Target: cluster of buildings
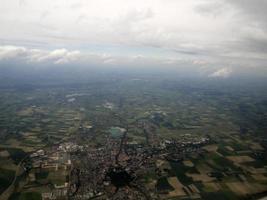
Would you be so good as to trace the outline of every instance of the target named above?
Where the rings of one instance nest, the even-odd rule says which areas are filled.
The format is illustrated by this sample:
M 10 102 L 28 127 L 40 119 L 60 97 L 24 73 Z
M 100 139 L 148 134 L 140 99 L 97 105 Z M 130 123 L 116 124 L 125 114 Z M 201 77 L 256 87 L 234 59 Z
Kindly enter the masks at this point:
M 70 179 L 71 183 L 70 188 L 70 192 L 74 199 L 86 199 L 87 197 L 92 198 L 106 195 L 106 198 L 114 198 L 121 195 L 121 197 L 127 193 L 127 197 L 131 196 L 135 199 L 140 196 L 140 192 L 137 192 L 139 183 L 138 177 L 146 172 L 153 170 L 156 171 L 156 159 L 162 159 L 169 160 L 178 162 L 183 160 L 188 154 L 195 153 L 202 153 L 201 145 L 202 146 L 210 142 L 209 137 L 198 137 L 200 138 L 186 137 L 191 139 L 177 140 L 167 140 L 161 141 L 156 145 L 139 144 L 135 142 L 127 142 L 127 136 L 123 136 L 119 138 L 106 137 L 105 147 L 97 148 L 93 149 L 84 147 L 82 153 L 84 157 L 80 155 L 73 155 L 72 160 L 79 164 L 74 164 L 74 168 L 71 174 Z M 126 187 L 119 187 L 113 182 L 119 181 L 124 182 L 124 175 L 127 174 L 131 177 L 131 181 L 124 186 Z M 110 177 L 109 175 L 111 171 L 116 176 Z M 120 180 L 113 180 L 114 177 Z M 154 142 L 160 140 L 153 139 Z M 84 162 L 80 162 L 79 160 L 84 160 Z
M 78 145 L 72 142 L 67 142 L 55 145 L 49 150 L 40 149 L 30 155 L 31 166 L 27 166 L 29 173 L 29 181 L 34 182 L 38 181 L 42 183 L 42 181 L 52 183 L 52 187 L 47 191 L 42 193 L 42 200 L 66 198 L 67 196 L 71 199 L 84 199 L 100 197 L 113 199 L 116 198 L 123 199 L 123 196 L 126 195 L 135 199 L 141 199 L 145 194 L 156 195 L 155 190 L 150 189 L 148 193 L 147 188 L 142 187 L 142 183 L 138 177 L 142 177 L 144 173 L 153 171 L 158 175 L 163 173 L 158 173 L 156 163 L 158 159 L 169 160 L 173 162 L 181 162 L 185 157 L 194 153 L 198 154 L 202 151 L 201 147 L 211 141 L 208 137 L 194 137 L 190 135 L 181 136 L 180 140 L 161 140 L 157 137 L 153 135 L 152 131 L 147 127 L 145 133 L 147 137 L 146 143 L 141 144 L 134 141 L 128 143 L 127 132 L 120 137 L 115 137 L 107 136 L 105 146 L 98 148 Z M 60 183 L 53 182 L 53 176 L 48 177 L 40 181 L 35 172 L 41 172 L 43 171 L 57 173 L 65 172 L 66 180 Z M 127 182 L 125 179 L 125 174 L 129 178 Z M 124 183 L 124 185 L 116 185 L 116 183 Z
M 40 149 L 32 153 L 29 157 L 30 160 L 27 162 L 25 162 L 24 169 L 29 172 L 29 182 L 47 185 L 48 184 L 52 185 L 48 191 L 42 193 L 42 199 L 45 200 L 55 199 L 66 198 L 68 193 L 69 185 L 68 175 L 71 170 L 72 164 L 70 156 L 71 153 L 83 150 L 83 147 L 69 142 L 68 143 L 64 143 L 54 146 L 49 150 Z M 46 174 L 46 177 L 38 177 L 38 174 Z M 60 181 L 56 180 L 59 176 Z M 50 172 L 53 175 L 49 176 Z
M 201 147 L 208 144 L 210 141 L 209 137 L 201 137 L 199 138 L 195 138 L 191 140 L 178 140 L 180 141 L 174 140 L 166 140 L 161 142 L 160 147 L 165 153 L 164 156 L 166 160 L 177 162 L 181 161 L 189 155 L 195 154 L 199 154 L 203 153 L 203 149 Z

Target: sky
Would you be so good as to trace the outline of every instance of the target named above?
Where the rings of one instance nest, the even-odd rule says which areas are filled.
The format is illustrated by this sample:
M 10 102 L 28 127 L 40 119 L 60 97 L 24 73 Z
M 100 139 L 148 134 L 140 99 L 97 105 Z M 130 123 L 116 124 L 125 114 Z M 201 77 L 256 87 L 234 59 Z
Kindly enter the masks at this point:
M 267 74 L 267 0 L 133 0 L 27 0 L 1 0 L 0 11 L 0 66 L 11 66 L 15 63 L 20 63 L 23 68 L 29 65 L 51 65 L 55 67 L 64 65 L 83 66 L 116 66 L 136 68 L 151 68 L 155 67 L 185 69 L 189 69 L 187 73 L 194 73 L 211 78 L 215 77 L 226 78 L 240 74 Z

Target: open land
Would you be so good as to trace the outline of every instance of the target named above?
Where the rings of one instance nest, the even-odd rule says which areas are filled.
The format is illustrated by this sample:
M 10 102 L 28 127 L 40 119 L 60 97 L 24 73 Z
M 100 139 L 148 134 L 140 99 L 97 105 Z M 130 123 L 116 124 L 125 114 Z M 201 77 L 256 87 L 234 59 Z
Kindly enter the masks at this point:
M 0 89 L 0 199 L 149 199 L 217 199 L 253 199 L 265 196 L 267 189 L 267 146 L 266 129 L 267 97 L 262 88 L 234 87 L 221 88 L 215 84 L 210 85 L 172 80 L 164 80 L 146 77 L 138 79 L 117 77 L 114 79 L 69 85 L 40 85 L 21 88 L 22 86 L 9 86 Z

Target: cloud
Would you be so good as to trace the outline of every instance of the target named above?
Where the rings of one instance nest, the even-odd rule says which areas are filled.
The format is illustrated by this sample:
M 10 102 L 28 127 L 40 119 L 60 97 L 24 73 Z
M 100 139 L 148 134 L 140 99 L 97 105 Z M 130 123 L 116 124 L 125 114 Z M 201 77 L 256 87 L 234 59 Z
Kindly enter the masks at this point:
M 194 60 L 193 63 L 195 65 L 199 65 L 204 66 L 208 64 L 208 62 L 204 60 Z
M 149 70 L 152 72 L 155 70 L 162 70 L 162 72 L 171 70 L 180 75 L 187 76 L 198 76 L 199 66 L 193 64 L 193 61 L 174 57 L 168 57 L 170 58 L 163 57 L 151 56 L 139 54 L 133 55 L 118 55 L 110 53 L 98 53 L 87 51 L 71 50 L 63 48 L 50 50 L 12 46 L 0 46 L 0 71 L 3 69 L 13 69 L 13 67 L 19 67 L 19 69 L 29 70 L 33 67 L 36 72 L 44 70 L 64 69 L 77 70 L 81 72 L 93 69 L 106 69 L 135 70 Z
M 44 62 L 51 62 L 55 64 L 63 64 L 70 63 L 76 61 L 80 58 L 80 54 L 81 55 L 79 51 L 69 51 L 65 49 L 58 49 L 51 51 L 42 50 L 38 49 L 31 49 L 23 47 L 17 46 L 0 46 L 0 61 L 3 60 L 7 60 L 12 61 L 12 59 L 19 60 L 23 60 L 27 62 L 37 63 Z
M 209 77 L 223 78 L 227 78 L 231 76 L 233 71 L 231 68 L 229 68 L 225 67 L 225 68 L 220 69 L 216 71 L 209 75 Z
M 252 0 L 254 1 L 248 0 L 233 0 L 235 1 L 229 0 L 225 0 L 222 2 L 228 3 L 228 4 L 233 6 L 236 10 L 237 15 L 235 16 L 243 16 L 241 17 L 245 20 L 250 20 L 246 22 L 252 23 L 251 22 L 262 25 L 259 28 L 267 29 L 267 12 L 266 14 L 267 1 L 265 0 Z
M 50 63 L 61 65 L 75 63 L 90 63 L 111 65 L 122 64 L 128 65 L 153 63 L 162 64 L 163 69 L 165 64 L 175 66 L 181 63 L 192 64 L 195 68 L 203 64 L 207 69 L 210 65 L 225 66 L 237 66 L 244 69 L 249 66 L 260 68 L 267 66 L 267 51 L 266 46 L 267 36 L 267 20 L 266 5 L 267 1 L 263 0 L 189 0 L 183 1 L 167 0 L 113 0 L 111 4 L 109 0 L 92 0 L 88 1 L 80 0 L 48 0 L 44 1 L 38 0 L 22 0 L 18 1 L 2 0 L 0 10 L 0 22 L 1 26 L 0 39 L 0 48 L 0 59 L 16 58 L 23 59 L 29 62 Z M 141 55 L 145 58 L 137 59 L 132 59 L 137 55 Z M 192 61 L 207 61 L 207 64 Z M 111 54 L 109 59 L 102 56 Z
M 50 51 L 46 50 L 29 48 L 18 46 L 0 46 L 0 68 L 3 61 L 11 63 L 14 61 L 20 61 L 27 64 L 44 64 L 63 65 L 67 64 L 80 65 L 125 65 L 125 67 L 132 65 L 143 63 L 147 65 L 152 65 L 152 63 L 162 62 L 166 59 L 159 59 L 151 57 L 140 55 L 129 55 L 127 56 L 115 55 L 104 53 L 97 53 L 85 51 L 82 52 L 78 50 L 68 50 L 64 48 L 51 50 Z
M 65 49 L 57 49 L 50 52 L 43 52 L 43 54 L 36 57 L 35 56 L 35 60 L 33 59 L 30 60 L 35 61 L 39 61 L 37 62 L 44 61 L 51 61 L 55 63 L 56 64 L 64 64 L 73 62 L 79 59 L 81 54 L 80 55 L 80 51 L 69 51 Z
M 52 70 L 57 68 L 60 69 L 66 68 L 76 70 L 81 70 L 81 71 L 89 69 L 104 69 L 108 68 L 112 69 L 117 68 L 123 70 L 151 70 L 149 71 L 160 70 L 168 72 L 170 70 L 174 73 L 179 74 L 179 76 L 190 77 L 201 77 L 205 78 L 210 77 L 225 78 L 237 76 L 246 76 L 248 75 L 255 76 L 267 74 L 265 62 L 263 59 L 258 66 L 255 64 L 254 60 L 244 58 L 242 63 L 238 58 L 236 64 L 231 59 L 231 64 L 227 61 L 222 62 L 219 60 L 209 60 L 205 58 L 202 59 L 186 58 L 174 56 L 159 56 L 140 54 L 130 54 L 124 55 L 108 52 L 110 53 L 105 53 L 90 51 L 71 50 L 65 48 L 61 48 L 49 50 L 37 48 L 31 48 L 20 46 L 0 46 L 0 70 L 9 68 L 18 67 L 26 71 L 34 67 L 35 70 L 42 69 Z M 219 68 L 219 66 L 223 65 L 230 67 Z
M 221 16 L 219 15 L 224 15 L 226 13 L 226 9 L 229 8 L 222 2 L 224 1 L 216 0 L 211 1 L 213 2 L 209 1 L 205 1 L 202 3 L 198 5 L 194 8 L 196 12 L 202 14 L 213 17 L 215 18 Z
M 18 57 L 23 56 L 26 54 L 27 54 L 27 52 L 26 48 L 22 47 L 10 46 L 0 46 L 0 60 L 3 59 L 10 59 Z

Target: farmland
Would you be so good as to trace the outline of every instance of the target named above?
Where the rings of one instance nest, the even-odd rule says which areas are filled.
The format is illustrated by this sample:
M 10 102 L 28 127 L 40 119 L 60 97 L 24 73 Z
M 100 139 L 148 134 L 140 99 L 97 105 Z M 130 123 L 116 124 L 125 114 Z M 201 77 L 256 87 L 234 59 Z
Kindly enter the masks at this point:
M 262 92 L 263 88 L 242 86 L 229 87 L 226 82 L 223 88 L 219 84 L 193 80 L 190 82 L 147 77 L 142 77 L 137 80 L 132 77 L 116 77 L 116 81 L 107 78 L 97 83 L 93 80 L 65 85 L 56 84 L 50 85 L 42 84 L 21 89 L 19 85 L 7 86 L 1 89 L 0 97 L 0 180 L 1 184 L 0 193 L 6 199 L 32 199 L 67 198 L 77 199 L 81 196 L 100 199 L 113 198 L 123 199 L 126 195 L 141 199 L 149 198 L 154 199 L 245 199 L 260 197 L 267 191 L 267 162 L 266 153 L 267 149 L 266 126 L 266 94 Z M 124 183 L 115 188 L 121 177 Z M 115 174 L 107 173 L 111 169 Z

